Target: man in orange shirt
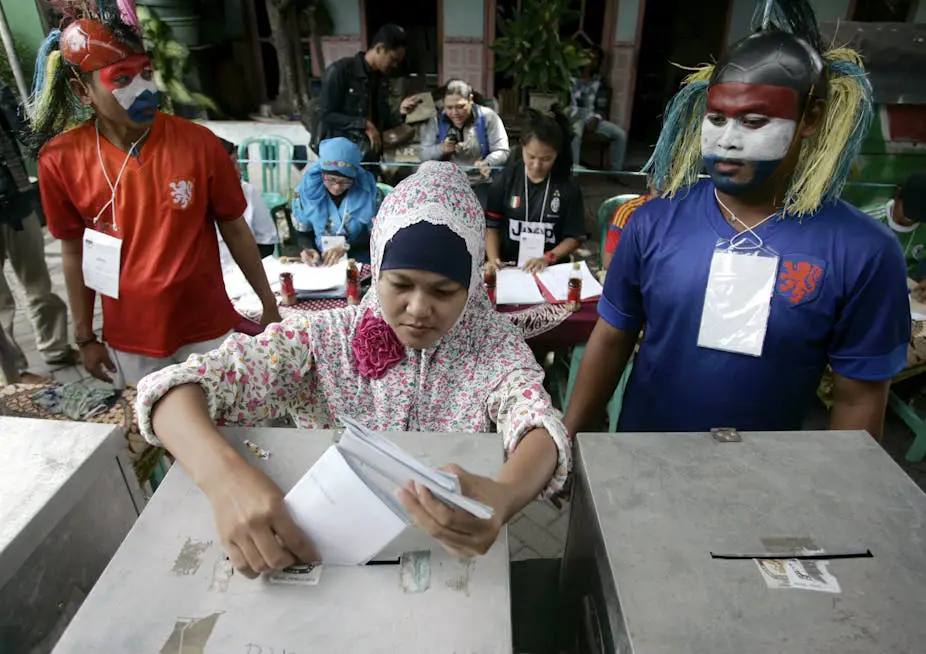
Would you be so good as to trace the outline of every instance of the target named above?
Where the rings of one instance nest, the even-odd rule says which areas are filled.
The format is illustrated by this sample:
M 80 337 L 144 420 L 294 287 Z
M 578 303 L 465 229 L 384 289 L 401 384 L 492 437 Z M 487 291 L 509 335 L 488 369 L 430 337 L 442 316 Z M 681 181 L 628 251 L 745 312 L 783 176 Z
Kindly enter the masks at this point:
M 218 225 L 231 254 L 262 301 L 264 323 L 281 320 L 252 235 L 242 216 L 246 207 L 236 171 L 217 137 L 201 126 L 157 111 L 158 97 L 151 66 L 137 34 L 107 10 L 99 20 L 81 19 L 50 35 L 40 53 L 37 69 L 46 72 L 33 98 L 33 133 L 36 143 L 46 141 L 39 152 L 40 190 L 50 232 L 62 242 L 63 268 L 79 347 L 87 370 L 97 378 L 109 381 L 113 372 L 130 384 L 162 367 L 217 347 L 240 320 L 224 291 L 214 222 Z M 102 294 L 104 347 L 92 329 L 95 294 Z M 75 121 L 74 103 L 93 110 L 89 119 L 59 135 L 60 125 Z

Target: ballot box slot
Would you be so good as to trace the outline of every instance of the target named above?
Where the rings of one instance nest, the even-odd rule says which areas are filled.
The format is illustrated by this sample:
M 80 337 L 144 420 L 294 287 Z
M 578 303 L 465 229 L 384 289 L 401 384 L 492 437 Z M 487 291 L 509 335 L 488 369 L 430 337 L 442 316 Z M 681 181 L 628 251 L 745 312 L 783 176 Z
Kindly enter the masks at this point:
M 821 552 L 805 553 L 807 554 L 788 552 L 720 553 L 710 552 L 711 558 L 721 560 L 744 560 L 753 559 L 784 560 L 788 559 L 797 560 L 814 560 L 861 559 L 874 557 L 870 549 L 856 550 Z

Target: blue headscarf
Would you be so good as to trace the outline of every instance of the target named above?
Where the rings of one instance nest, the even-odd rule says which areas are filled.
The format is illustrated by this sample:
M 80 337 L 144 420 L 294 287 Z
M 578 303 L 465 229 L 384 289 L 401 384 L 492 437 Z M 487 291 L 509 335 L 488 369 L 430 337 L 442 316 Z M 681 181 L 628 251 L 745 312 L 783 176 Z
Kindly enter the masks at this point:
M 354 183 L 344 196 L 340 210 L 349 212 L 349 219 L 344 226 L 348 242 L 352 242 L 365 230 L 369 230 L 376 211 L 378 192 L 374 176 L 360 166 L 362 153 L 356 144 L 343 136 L 322 141 L 319 146 L 319 158 L 311 168 L 306 171 L 298 187 L 292 205 L 293 222 L 299 231 L 313 231 L 318 245 L 326 231 L 331 214 L 328 193 L 322 181 L 323 172 L 337 173 L 353 179 Z

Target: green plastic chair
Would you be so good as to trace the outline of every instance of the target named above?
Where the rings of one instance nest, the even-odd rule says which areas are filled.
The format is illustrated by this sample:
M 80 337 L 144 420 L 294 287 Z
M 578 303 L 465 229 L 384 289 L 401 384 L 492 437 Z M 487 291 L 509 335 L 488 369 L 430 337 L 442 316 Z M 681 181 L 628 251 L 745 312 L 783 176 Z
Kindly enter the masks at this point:
M 251 145 L 257 144 L 261 166 L 262 196 L 271 212 L 277 207 L 289 204 L 292 194 L 292 190 L 290 186 L 290 177 L 295 148 L 292 142 L 283 137 L 275 136 L 266 136 L 248 138 L 239 145 L 238 150 L 239 161 L 245 162 L 250 159 L 249 153 Z M 242 176 L 245 181 L 249 181 L 248 168 L 245 164 L 242 168 Z
M 638 194 L 623 194 L 605 200 L 599 208 L 597 215 L 600 243 L 600 252 L 604 253 L 604 247 L 612 216 L 618 207 L 624 203 L 638 197 Z M 568 357 L 568 371 L 565 389 L 559 389 L 562 407 L 565 412 L 572 395 L 586 345 L 582 344 L 573 347 Z M 610 432 L 615 432 L 622 406 L 623 397 L 633 365 L 632 357 L 628 362 L 623 374 L 608 404 L 607 410 Z

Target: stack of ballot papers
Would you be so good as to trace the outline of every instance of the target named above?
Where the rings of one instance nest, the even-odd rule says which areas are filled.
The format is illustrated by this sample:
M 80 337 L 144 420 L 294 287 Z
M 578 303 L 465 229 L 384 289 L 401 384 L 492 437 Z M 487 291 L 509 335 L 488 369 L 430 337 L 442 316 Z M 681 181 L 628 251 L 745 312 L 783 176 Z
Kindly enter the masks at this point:
M 280 274 L 287 271 L 293 275 L 294 288 L 300 296 L 308 298 L 334 298 L 346 296 L 347 259 L 343 257 L 340 262 L 331 266 L 310 266 L 301 262 L 281 263 L 279 259 L 269 256 L 262 261 L 265 272 L 271 288 L 276 293 L 280 293 Z M 237 265 L 233 263 L 223 268 L 223 277 L 228 297 L 234 301 L 236 306 L 256 303 L 260 308 L 260 302 L 250 285 Z
M 272 289 L 278 292 L 280 288 L 280 282 L 279 278 L 281 273 L 288 272 L 293 275 L 294 288 L 299 296 L 314 297 L 344 297 L 346 292 L 347 258 L 343 256 L 340 262 L 330 266 L 319 265 L 313 266 L 301 262 L 287 263 L 281 263 L 279 259 L 272 257 L 268 257 L 263 260 L 264 268 Z
M 547 303 L 564 303 L 568 296 L 568 285 L 572 272 L 572 263 L 565 263 L 548 267 L 540 273 L 530 274 L 518 268 L 504 268 L 497 271 L 496 288 L 496 304 L 501 305 L 525 305 Z M 581 300 L 585 301 L 600 297 L 603 289 L 601 285 L 588 268 L 587 264 L 583 261 L 579 263 L 582 280 Z
M 492 508 L 462 494 L 458 478 L 453 474 L 430 468 L 414 458 L 392 442 L 350 419 L 340 418 L 346 428 L 339 440 L 327 450 L 285 497 L 285 504 L 294 521 L 312 541 L 326 566 L 337 565 L 345 566 L 366 564 L 385 548 L 411 524 L 410 516 L 392 492 L 411 480 L 426 487 L 439 499 L 449 506 L 464 510 L 477 518 L 490 519 L 494 513 Z

